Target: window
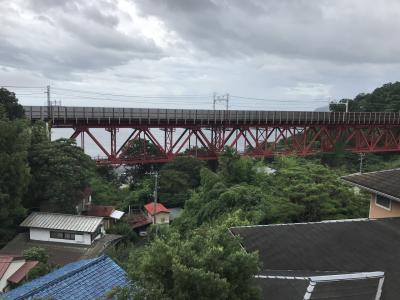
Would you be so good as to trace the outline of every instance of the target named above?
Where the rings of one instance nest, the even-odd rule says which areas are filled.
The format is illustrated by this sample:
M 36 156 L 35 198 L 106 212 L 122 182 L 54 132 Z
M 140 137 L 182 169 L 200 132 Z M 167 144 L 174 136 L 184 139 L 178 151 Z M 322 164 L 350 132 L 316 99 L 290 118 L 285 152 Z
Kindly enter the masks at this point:
M 75 240 L 75 234 L 73 233 L 57 231 L 50 231 L 50 238 L 58 239 Z
M 376 195 L 376 202 L 375 200 L 376 205 L 385 209 L 390 210 L 391 210 L 391 199 L 388 198 L 380 195 Z

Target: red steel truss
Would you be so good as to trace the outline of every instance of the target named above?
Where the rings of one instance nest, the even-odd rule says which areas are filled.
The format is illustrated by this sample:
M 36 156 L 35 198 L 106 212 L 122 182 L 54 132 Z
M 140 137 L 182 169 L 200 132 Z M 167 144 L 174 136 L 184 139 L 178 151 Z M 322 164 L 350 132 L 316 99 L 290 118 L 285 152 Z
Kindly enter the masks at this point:
M 77 138 L 81 134 L 81 144 L 84 148 L 85 138 L 85 133 L 97 146 L 104 156 L 95 158 L 97 164 L 102 165 L 138 164 L 159 163 L 171 161 L 178 156 L 193 156 L 203 160 L 215 160 L 226 146 L 235 148 L 243 155 L 254 157 L 271 157 L 275 155 L 292 155 L 305 156 L 323 152 L 333 152 L 337 150 L 349 151 L 359 153 L 400 151 L 400 125 L 365 125 L 343 124 L 341 125 L 323 125 L 295 126 L 291 125 L 251 126 L 242 125 L 229 127 L 213 125 L 209 127 L 198 125 L 192 125 L 179 128 L 173 127 L 158 127 L 142 125 L 129 128 L 130 132 L 124 141 L 118 145 L 117 136 L 120 132 L 118 126 L 99 127 L 105 129 L 109 134 L 109 145 L 105 146 L 90 130 L 95 127 L 88 125 L 82 125 L 74 128 L 74 132 L 71 138 Z M 136 141 L 141 141 L 133 154 L 127 150 Z M 157 149 L 156 153 L 149 153 L 146 143 L 151 143 Z

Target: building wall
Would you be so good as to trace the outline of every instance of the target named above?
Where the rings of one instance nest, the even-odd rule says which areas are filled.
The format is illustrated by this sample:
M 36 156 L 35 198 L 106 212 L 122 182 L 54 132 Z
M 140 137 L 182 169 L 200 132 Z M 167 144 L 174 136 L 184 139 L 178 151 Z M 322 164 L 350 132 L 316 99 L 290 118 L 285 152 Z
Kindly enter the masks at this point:
M 169 224 L 169 222 L 170 214 L 168 213 L 158 213 L 157 215 L 156 213 L 156 217 L 155 220 L 156 224 Z
M 25 262 L 24 258 L 20 260 L 16 260 L 11 262 L 9 266 L 3 276 L 0 280 L 0 292 L 4 292 L 8 290 L 7 289 L 8 284 L 7 279 L 13 275 Z
M 396 201 L 392 200 L 391 202 L 391 206 L 390 210 L 387 209 L 380 206 L 376 205 L 376 194 L 371 194 L 369 217 L 370 218 L 379 218 L 396 217 L 400 217 L 400 203 Z
M 91 237 L 89 233 L 84 233 L 81 235 L 75 235 L 75 240 L 60 239 L 50 238 L 50 230 L 46 229 L 30 228 L 30 239 L 33 240 L 64 243 L 75 244 L 80 244 L 91 245 Z

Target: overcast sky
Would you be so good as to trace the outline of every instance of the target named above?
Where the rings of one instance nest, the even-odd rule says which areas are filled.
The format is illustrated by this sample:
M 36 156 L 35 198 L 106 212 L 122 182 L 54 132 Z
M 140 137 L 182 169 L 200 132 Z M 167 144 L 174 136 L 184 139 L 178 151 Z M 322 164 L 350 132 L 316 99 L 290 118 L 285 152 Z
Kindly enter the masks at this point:
M 142 107 L 183 107 L 212 108 L 212 92 L 231 93 L 231 109 L 313 109 L 327 104 L 328 100 L 355 96 L 361 92 L 368 92 L 387 82 L 398 81 L 400 73 L 400 0 L 206 0 L 81 0 L 0 0 L 0 86 L 25 86 L 44 87 L 51 84 L 53 100 L 61 100 L 64 105 L 92 105 Z M 30 89 L 14 88 L 23 104 L 44 104 L 44 89 Z M 169 98 L 152 98 L 97 95 L 80 91 L 139 96 L 169 96 Z M 262 98 L 266 100 L 241 99 L 234 96 Z

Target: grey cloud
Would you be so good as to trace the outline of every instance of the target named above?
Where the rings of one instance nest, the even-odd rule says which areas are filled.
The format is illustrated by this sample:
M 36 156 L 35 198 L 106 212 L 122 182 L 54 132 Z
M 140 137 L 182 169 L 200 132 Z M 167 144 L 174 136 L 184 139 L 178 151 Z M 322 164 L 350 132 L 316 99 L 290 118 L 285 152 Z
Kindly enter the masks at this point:
M 3 25 L 0 29 L 0 37 L 2 41 L 0 45 L 0 65 L 26 69 L 41 73 L 50 78 L 61 78 L 75 77 L 74 73 L 80 73 L 90 71 L 99 71 L 125 64 L 132 60 L 140 60 L 145 59 L 158 60 L 166 54 L 151 40 L 137 34 L 127 35 L 115 29 L 119 22 L 117 9 L 114 3 L 103 0 L 94 2 L 96 6 L 88 1 L 60 1 L 34 0 L 25 9 L 30 9 L 36 23 L 28 23 L 27 19 L 21 18 L 17 11 L 10 10 L 7 4 L 0 4 L 0 11 L 3 5 L 10 13 L 2 16 Z
M 376 2 L 371 0 L 362 2 L 342 0 L 335 1 L 297 0 L 251 0 L 247 1 L 237 0 L 226 1 L 166 0 L 135 0 L 143 14 L 154 15 L 160 18 L 171 29 L 175 31 L 184 39 L 199 49 L 203 50 L 214 56 L 251 56 L 263 54 L 270 54 L 287 57 L 334 61 L 341 63 L 350 63 L 363 62 L 382 63 L 399 62 L 400 40 L 392 38 L 400 33 L 400 21 L 396 14 L 389 15 L 384 12 L 390 11 L 388 4 L 395 1 Z M 400 7 L 395 8 L 400 14 Z M 376 11 L 374 6 L 380 6 Z

